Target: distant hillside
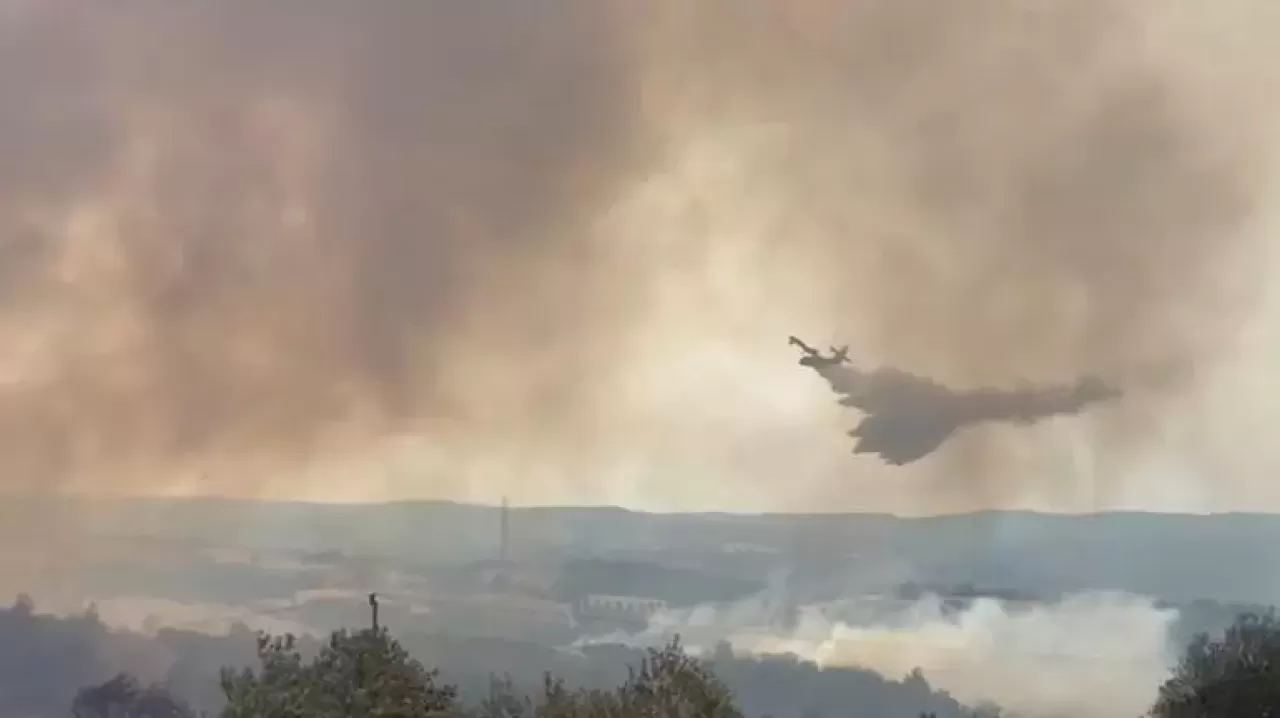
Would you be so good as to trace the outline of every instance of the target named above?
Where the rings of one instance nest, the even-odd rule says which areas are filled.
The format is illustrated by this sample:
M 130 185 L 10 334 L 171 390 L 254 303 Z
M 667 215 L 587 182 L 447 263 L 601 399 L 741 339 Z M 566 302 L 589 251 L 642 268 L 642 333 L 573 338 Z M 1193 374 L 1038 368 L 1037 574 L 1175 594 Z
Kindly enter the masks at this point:
M 1040 594 L 1095 588 L 1120 589 L 1182 601 L 1204 598 L 1226 601 L 1280 601 L 1280 516 L 1257 514 L 1188 515 L 1144 513 L 1054 515 L 1025 512 L 990 512 L 926 518 L 901 518 L 884 515 L 804 515 L 656 514 L 606 508 L 512 508 L 510 516 L 513 552 L 521 559 L 603 557 L 734 572 L 745 579 L 760 580 L 779 567 L 816 576 L 879 576 L 887 580 L 965 583 Z M 338 552 L 421 564 L 469 562 L 497 556 L 499 508 L 443 502 L 409 502 L 373 505 L 332 505 L 196 499 L 188 500 L 147 499 L 66 504 L 86 534 L 101 536 L 143 536 L 192 544 Z M 24 511 L 20 500 L 6 503 L 3 511 Z

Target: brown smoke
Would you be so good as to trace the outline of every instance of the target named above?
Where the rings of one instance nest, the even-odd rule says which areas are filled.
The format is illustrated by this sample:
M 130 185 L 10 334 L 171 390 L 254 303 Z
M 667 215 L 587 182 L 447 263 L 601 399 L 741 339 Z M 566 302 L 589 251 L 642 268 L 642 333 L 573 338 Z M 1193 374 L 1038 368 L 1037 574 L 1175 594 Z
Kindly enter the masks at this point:
M 202 463 L 226 454 L 297 460 L 347 440 L 358 444 L 401 429 L 434 430 L 433 421 L 466 420 L 466 392 L 440 382 L 444 369 L 488 348 L 505 351 L 504 374 L 569 353 L 611 311 L 604 295 L 595 306 L 580 299 L 593 285 L 583 227 L 629 167 L 637 132 L 627 43 L 604 4 L 392 3 L 374 10 L 342 2 L 308 3 L 305 13 L 285 4 L 140 2 L 121 10 L 70 2 L 28 7 L 7 20 L 3 154 L 7 282 L 6 327 L 26 341 L 0 423 L 9 469 L 24 476 L 82 478 L 103 470 L 148 483 L 178 462 Z M 571 387 L 566 370 L 534 376 L 532 368 L 509 399 L 522 421 Z M 220 475 L 206 491 L 244 491 Z
M 1232 273 L 1251 256 L 1247 224 L 1261 191 L 1260 110 L 1234 100 L 1259 95 L 1256 82 L 1214 93 L 1175 60 L 1198 51 L 1158 25 L 1159 3 L 990 0 L 945 5 L 927 0 L 659 3 L 469 1 L 465 3 L 211 0 L 104 3 L 0 1 L 0 455 L 5 484 L 99 492 L 184 491 L 341 497 L 407 495 L 628 503 L 647 506 L 930 509 L 1018 503 L 1030 484 L 1069 504 L 1025 459 L 1054 442 L 990 432 L 957 442 L 914 479 L 877 497 L 878 470 L 850 462 L 821 389 L 796 376 L 778 337 L 816 331 L 854 343 L 854 355 L 963 384 L 1161 373 L 1152 390 L 1107 418 L 1094 453 L 1121 463 L 1156 441 L 1159 419 L 1229 347 L 1257 280 Z M 923 499 L 944 484 L 958 489 L 932 503 Z

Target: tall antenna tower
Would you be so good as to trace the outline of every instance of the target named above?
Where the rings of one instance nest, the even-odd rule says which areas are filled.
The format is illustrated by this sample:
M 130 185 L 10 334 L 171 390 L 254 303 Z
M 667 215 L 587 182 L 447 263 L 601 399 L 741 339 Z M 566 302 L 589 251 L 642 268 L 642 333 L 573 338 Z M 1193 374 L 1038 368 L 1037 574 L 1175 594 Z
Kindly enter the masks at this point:
M 502 499 L 500 515 L 500 533 L 499 560 L 504 563 L 509 562 L 509 510 L 507 498 L 504 496 Z

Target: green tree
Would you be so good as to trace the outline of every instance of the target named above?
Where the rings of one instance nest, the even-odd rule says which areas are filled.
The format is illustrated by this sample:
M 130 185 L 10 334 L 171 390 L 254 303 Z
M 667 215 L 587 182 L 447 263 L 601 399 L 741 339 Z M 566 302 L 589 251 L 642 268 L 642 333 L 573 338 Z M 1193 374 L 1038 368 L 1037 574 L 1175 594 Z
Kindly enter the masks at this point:
M 454 709 L 456 690 L 453 686 L 437 684 L 438 672 L 426 669 L 414 659 L 382 628 L 353 633 L 338 631 L 312 660 L 304 661 L 291 634 L 276 638 L 260 633 L 258 641 L 259 669 L 222 670 L 221 687 L 227 703 L 222 714 L 224 718 L 418 718 L 446 713 Z
M 515 696 L 509 679 L 493 682 L 489 697 L 480 707 L 481 718 L 743 718 L 728 689 L 705 664 L 684 652 L 677 638 L 660 649 L 650 649 L 638 667 L 632 669 L 627 680 L 615 690 L 570 690 L 563 681 L 545 675 L 542 694 L 537 701 Z
M 221 688 L 227 702 L 222 718 L 411 718 L 465 714 L 457 705 L 455 687 L 437 684 L 438 674 L 417 663 L 383 628 L 351 634 L 345 631 L 335 632 L 326 646 L 310 661 L 303 660 L 293 636 L 272 637 L 260 633 L 258 646 L 259 668 L 242 670 L 222 669 Z M 538 700 L 516 695 L 509 678 L 493 681 L 489 697 L 473 712 L 484 718 L 742 718 L 726 686 L 703 663 L 685 653 L 676 639 L 660 649 L 651 649 L 622 685 L 613 690 L 574 690 L 547 674 Z
M 659 716 L 666 718 L 741 718 L 741 713 L 734 704 L 729 690 L 706 665 L 683 652 L 678 637 L 660 649 L 650 649 L 638 670 L 632 670 L 628 679 L 615 693 L 618 706 L 625 715 Z
M 1207 634 L 1200 634 L 1192 641 L 1171 678 L 1161 686 L 1151 716 L 1161 718 L 1264 718 L 1280 716 L 1280 623 L 1273 609 L 1261 614 L 1241 614 L 1220 639 L 1210 640 Z

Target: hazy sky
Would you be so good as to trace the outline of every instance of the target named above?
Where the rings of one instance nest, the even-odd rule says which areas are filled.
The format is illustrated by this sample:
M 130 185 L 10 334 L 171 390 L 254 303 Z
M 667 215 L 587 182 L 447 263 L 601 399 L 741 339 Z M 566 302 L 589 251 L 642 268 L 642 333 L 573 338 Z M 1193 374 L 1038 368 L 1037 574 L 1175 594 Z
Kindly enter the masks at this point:
M 1176 3 L 1165 0 L 805 0 L 501 1 L 159 0 L 0 0 L 0 481 L 10 489 L 110 493 L 193 493 L 343 500 L 430 497 L 530 503 L 611 503 L 649 509 L 951 511 L 986 506 L 1081 510 L 1104 507 L 1280 510 L 1280 448 L 1270 434 L 1280 410 L 1272 369 L 1280 359 L 1280 305 L 1265 287 L 1279 270 L 1272 184 L 1279 8 L 1262 0 Z M 1130 390 L 1122 404 L 1037 426 L 970 429 L 920 464 L 898 469 L 850 454 L 844 431 L 855 423 L 785 343 L 791 332 L 817 343 L 850 343 L 859 365 L 891 363 L 961 386 L 1064 380 L 1095 371 Z

